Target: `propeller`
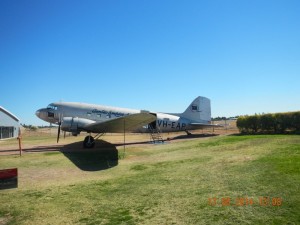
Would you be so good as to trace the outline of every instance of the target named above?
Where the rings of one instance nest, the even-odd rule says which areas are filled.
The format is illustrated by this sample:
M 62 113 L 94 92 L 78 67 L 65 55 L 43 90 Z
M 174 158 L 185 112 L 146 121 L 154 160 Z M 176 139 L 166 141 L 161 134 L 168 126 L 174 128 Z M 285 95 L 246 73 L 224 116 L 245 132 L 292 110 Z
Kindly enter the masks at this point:
M 59 124 L 58 129 L 57 140 L 57 144 L 59 142 L 61 127 L 62 116 L 60 113 L 59 117 L 58 126 Z
M 59 122 L 58 132 L 57 137 L 57 144 L 59 142 L 60 134 L 61 126 L 61 122 Z

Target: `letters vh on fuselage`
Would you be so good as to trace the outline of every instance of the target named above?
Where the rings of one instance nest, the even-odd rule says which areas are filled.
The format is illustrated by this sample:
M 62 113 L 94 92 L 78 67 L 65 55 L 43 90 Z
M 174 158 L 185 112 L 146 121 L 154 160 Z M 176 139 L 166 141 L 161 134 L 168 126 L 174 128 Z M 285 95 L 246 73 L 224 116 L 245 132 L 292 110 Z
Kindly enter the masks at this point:
M 161 132 L 167 132 L 184 131 L 190 129 L 189 125 L 190 121 L 175 114 L 159 113 L 153 113 L 148 111 L 142 110 L 138 110 L 122 108 L 105 106 L 91 104 L 81 103 L 62 102 L 60 103 L 53 103 L 48 106 L 44 112 L 40 111 L 38 117 L 48 122 L 58 124 L 62 118 L 79 118 L 94 122 L 103 122 L 120 118 L 130 115 L 144 112 L 152 114 L 156 116 L 156 120 L 148 125 L 145 125 L 139 128 L 136 128 L 130 132 L 145 133 L 150 132 L 149 127 L 150 125 L 154 129 L 160 129 Z

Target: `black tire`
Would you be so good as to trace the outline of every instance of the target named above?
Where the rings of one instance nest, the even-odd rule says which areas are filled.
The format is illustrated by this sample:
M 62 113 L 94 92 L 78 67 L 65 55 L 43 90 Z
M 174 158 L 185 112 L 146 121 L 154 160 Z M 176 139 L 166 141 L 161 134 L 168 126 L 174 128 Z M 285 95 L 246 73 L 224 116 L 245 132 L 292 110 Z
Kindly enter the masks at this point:
M 85 137 L 85 138 L 83 142 L 83 147 L 86 148 L 93 148 L 95 145 L 95 141 L 93 137 L 92 136 L 89 136 Z

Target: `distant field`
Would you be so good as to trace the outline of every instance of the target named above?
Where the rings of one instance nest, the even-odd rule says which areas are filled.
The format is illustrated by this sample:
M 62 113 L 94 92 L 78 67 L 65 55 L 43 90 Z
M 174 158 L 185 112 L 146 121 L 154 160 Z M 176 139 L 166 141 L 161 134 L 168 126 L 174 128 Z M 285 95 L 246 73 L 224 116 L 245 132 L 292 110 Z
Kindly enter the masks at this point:
M 53 147 L 58 146 L 58 149 L 63 146 L 75 142 L 82 142 L 84 138 L 87 134 L 83 131 L 78 137 L 74 137 L 69 133 L 67 131 L 65 139 L 63 132 L 61 132 L 59 144 L 56 143 L 57 133 L 57 126 L 52 128 L 42 128 L 35 131 L 26 130 L 22 131 L 22 145 L 23 149 L 30 149 L 34 148 L 38 146 L 51 145 L 50 151 Z M 236 126 L 236 121 L 232 120 L 227 121 L 214 121 L 214 125 L 215 124 L 223 125 L 225 127 L 217 128 L 211 128 L 200 130 L 191 131 L 191 133 L 198 135 L 226 135 L 231 134 L 238 133 L 238 130 Z M 0 140 L 0 155 L 6 154 L 18 154 L 19 145 L 17 139 L 10 139 L 8 140 Z M 147 142 L 151 140 L 149 134 L 135 134 L 129 133 L 125 135 L 125 143 Z M 124 134 L 114 134 L 108 133 L 100 138 L 104 140 L 114 144 L 124 144 Z M 186 136 L 186 132 L 176 132 L 174 133 L 163 133 L 162 135 L 164 139 L 172 139 L 177 138 L 181 136 Z
M 91 151 L 80 150 L 82 137 L 70 137 L 62 141 L 62 145 L 58 146 L 56 151 L 48 151 L 47 147 L 38 149 L 39 153 L 24 154 L 21 158 L 16 155 L 0 155 L 0 168 L 19 167 L 19 189 L 0 191 L 0 224 L 152 224 L 300 224 L 300 136 L 291 135 L 225 136 L 192 139 L 181 141 L 174 140 L 165 144 L 137 144 L 127 145 L 125 158 L 121 158 L 124 148 L 107 142 L 113 135 L 96 144 L 97 148 Z M 53 143 L 55 136 L 41 136 L 27 139 L 28 146 Z M 127 136 L 133 140 L 147 140 L 146 136 L 140 138 Z M 0 142 L 1 148 L 5 148 L 5 142 Z

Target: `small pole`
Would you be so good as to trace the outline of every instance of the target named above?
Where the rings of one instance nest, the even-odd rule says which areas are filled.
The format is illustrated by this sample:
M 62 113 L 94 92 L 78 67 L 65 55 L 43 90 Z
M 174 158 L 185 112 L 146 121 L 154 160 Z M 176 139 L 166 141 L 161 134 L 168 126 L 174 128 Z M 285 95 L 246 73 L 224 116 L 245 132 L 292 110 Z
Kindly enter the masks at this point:
M 125 117 L 123 121 L 124 121 L 124 137 L 123 150 L 123 158 L 125 158 Z
M 18 134 L 18 138 L 16 139 L 18 139 L 19 147 L 19 152 L 21 158 L 22 155 L 22 147 L 21 138 L 22 140 L 21 130 L 19 126 Z

